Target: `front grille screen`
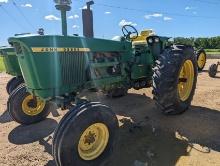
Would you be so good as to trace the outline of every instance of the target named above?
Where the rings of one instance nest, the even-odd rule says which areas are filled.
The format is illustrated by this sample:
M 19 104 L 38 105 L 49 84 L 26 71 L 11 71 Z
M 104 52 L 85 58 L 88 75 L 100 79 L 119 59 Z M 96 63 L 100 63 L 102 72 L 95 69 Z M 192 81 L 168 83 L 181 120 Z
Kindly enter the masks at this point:
M 63 52 L 65 53 L 61 53 L 60 57 L 61 69 L 62 80 L 64 85 L 70 85 L 70 84 L 75 86 L 80 85 L 84 83 L 86 79 L 86 57 L 85 53 L 79 52 Z

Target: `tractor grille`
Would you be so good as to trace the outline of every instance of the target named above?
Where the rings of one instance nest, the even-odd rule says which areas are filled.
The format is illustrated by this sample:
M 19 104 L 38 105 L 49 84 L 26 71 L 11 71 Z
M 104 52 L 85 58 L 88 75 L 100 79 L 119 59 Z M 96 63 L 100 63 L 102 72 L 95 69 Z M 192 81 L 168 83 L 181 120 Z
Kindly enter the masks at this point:
M 60 57 L 61 67 L 62 80 L 64 85 L 70 85 L 77 86 L 82 84 L 85 80 L 86 71 L 85 70 L 86 61 L 86 57 L 85 53 L 77 52 L 63 52 L 65 53 L 61 53 Z

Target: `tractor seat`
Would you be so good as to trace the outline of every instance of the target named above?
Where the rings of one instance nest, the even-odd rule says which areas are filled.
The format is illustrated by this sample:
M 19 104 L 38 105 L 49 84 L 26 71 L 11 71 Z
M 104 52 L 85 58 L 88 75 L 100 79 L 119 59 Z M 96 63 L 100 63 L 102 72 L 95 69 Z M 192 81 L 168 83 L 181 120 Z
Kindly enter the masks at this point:
M 132 43 L 132 45 L 147 44 L 146 38 L 152 35 L 154 35 L 156 34 L 152 31 L 154 30 L 143 30 L 143 32 L 142 30 L 140 34 L 137 38 L 133 39 L 135 38 L 132 39 L 131 37 Z

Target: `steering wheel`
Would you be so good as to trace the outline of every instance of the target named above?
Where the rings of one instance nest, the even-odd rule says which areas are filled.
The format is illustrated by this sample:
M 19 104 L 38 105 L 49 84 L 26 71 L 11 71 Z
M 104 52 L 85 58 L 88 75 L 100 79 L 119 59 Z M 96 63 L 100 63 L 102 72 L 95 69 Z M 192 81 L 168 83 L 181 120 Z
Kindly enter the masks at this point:
M 138 32 L 136 28 L 134 26 L 130 25 L 124 25 L 122 28 L 122 32 L 125 38 L 129 40 L 131 39 L 131 35 L 134 34 L 132 37 L 132 39 L 136 39 L 138 36 Z

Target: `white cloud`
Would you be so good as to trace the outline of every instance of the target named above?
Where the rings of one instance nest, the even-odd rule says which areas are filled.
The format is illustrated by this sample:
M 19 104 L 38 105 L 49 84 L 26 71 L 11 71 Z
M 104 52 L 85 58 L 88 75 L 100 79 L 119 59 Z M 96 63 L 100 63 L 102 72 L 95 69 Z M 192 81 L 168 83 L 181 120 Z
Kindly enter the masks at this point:
M 49 15 L 44 17 L 46 20 L 53 21 L 57 21 L 61 19 L 53 15 Z
M 163 19 L 165 20 L 163 21 L 171 21 L 173 19 L 170 17 L 165 16 Z
M 72 28 L 76 29 L 81 28 L 77 25 L 73 25 Z
M 122 36 L 114 36 L 112 39 L 112 40 L 119 41 L 121 37 Z
M 162 17 L 164 15 L 160 13 L 155 13 L 153 14 L 143 16 L 147 19 L 151 19 L 152 17 L 157 18 Z
M 69 16 L 68 19 L 74 19 L 74 16 Z
M 184 8 L 186 9 L 184 10 L 190 10 L 192 8 L 188 6 Z
M 87 9 L 87 6 L 82 6 L 84 7 L 79 8 L 80 10 L 85 9 Z
M 107 11 L 104 13 L 108 15 L 109 14 L 111 14 L 111 12 Z
M 79 15 L 75 14 L 74 17 L 75 18 L 79 18 Z
M 197 10 L 196 12 L 197 7 L 194 7 L 188 6 L 184 8 L 186 9 L 184 10 L 192 12 L 192 14 L 197 15 Z
M 8 0 L 0 0 L 0 3 L 8 3 Z
M 74 19 L 75 18 L 76 19 L 80 17 L 76 14 L 72 16 L 67 17 L 69 18 L 67 19 Z
M 127 21 L 123 19 L 123 21 L 122 19 L 119 23 L 120 28 L 121 27 L 125 25 L 128 25 L 137 26 L 137 24 L 132 22 Z
M 30 8 L 32 8 L 32 4 L 22 4 L 21 7 Z
M 197 7 L 188 6 L 184 8 L 186 9 L 184 10 L 195 10 L 196 8 Z

